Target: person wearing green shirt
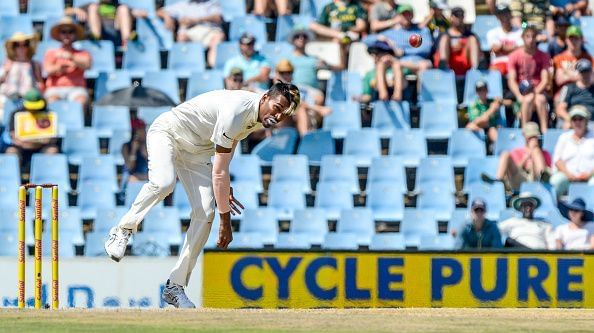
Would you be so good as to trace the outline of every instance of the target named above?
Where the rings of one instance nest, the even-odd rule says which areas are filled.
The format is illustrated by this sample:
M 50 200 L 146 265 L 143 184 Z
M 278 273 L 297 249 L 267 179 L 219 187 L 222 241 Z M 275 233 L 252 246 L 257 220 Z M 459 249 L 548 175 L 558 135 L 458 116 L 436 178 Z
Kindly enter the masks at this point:
M 402 94 L 405 82 L 400 64 L 398 60 L 394 55 L 393 48 L 385 41 L 377 40 L 368 47 L 368 53 L 374 58 L 375 68 L 369 71 L 365 76 L 363 80 L 363 89 L 360 101 L 366 103 L 378 100 L 387 101 L 387 100 L 402 101 Z
M 475 86 L 477 97 L 476 101 L 468 106 L 467 114 L 469 122 L 466 126 L 467 129 L 477 132 L 480 131 L 485 131 L 490 141 L 495 142 L 497 138 L 497 128 L 499 124 L 499 110 L 501 106 L 501 99 L 488 99 L 488 87 L 485 81 L 480 80 L 476 82 Z
M 321 13 L 317 21 L 310 24 L 310 29 L 315 33 L 321 37 L 340 41 L 344 43 L 345 40 L 354 40 L 358 39 L 360 34 L 366 31 L 366 27 L 367 13 L 357 1 L 351 0 L 334 0 L 323 8 Z

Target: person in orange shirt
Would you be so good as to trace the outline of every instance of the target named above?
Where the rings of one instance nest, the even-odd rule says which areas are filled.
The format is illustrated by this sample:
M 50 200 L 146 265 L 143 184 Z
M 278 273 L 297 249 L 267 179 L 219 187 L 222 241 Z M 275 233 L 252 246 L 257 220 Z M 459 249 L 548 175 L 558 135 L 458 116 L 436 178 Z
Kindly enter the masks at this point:
M 45 96 L 49 102 L 64 99 L 71 101 L 76 101 L 84 105 L 88 102 L 88 94 L 86 88 L 86 81 L 84 77 L 84 71 L 92 66 L 91 56 L 87 51 L 74 49 L 73 44 L 75 41 L 83 38 L 84 34 L 83 28 L 68 17 L 64 17 L 55 25 L 51 28 L 51 37 L 62 44 L 59 48 L 49 49 L 44 56 L 44 68 L 47 73 L 46 88 Z
M 566 38 L 567 50 L 558 55 L 553 58 L 555 90 L 555 101 L 558 102 L 559 92 L 563 86 L 577 81 L 579 76 L 576 66 L 577 61 L 581 59 L 594 60 L 590 54 L 583 48 L 583 35 L 579 26 L 571 26 L 567 29 Z

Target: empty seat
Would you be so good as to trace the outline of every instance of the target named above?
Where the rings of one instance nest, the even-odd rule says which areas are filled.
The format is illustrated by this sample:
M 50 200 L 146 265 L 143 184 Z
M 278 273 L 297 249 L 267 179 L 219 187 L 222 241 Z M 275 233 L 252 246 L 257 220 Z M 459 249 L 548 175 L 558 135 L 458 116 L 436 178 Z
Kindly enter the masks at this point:
M 99 155 L 99 139 L 94 128 L 84 128 L 80 129 L 76 129 L 68 130 L 62 143 L 62 152 L 68 156 L 68 163 L 75 165 L 80 165 L 84 157 L 94 157 Z
M 478 183 L 482 183 L 481 176 L 484 173 L 494 178 L 496 175 L 499 159 L 497 156 L 486 156 L 482 158 L 470 158 L 467 165 L 465 169 L 464 178 L 464 189 L 467 190 L 473 184 Z
M 396 130 L 393 135 L 390 141 L 390 154 L 398 157 L 406 167 L 415 167 L 419 165 L 421 159 L 427 156 L 427 143 L 425 137 L 424 131 L 419 129 L 412 129 L 407 131 L 403 130 Z
M 60 154 L 33 154 L 31 162 L 31 173 L 30 182 L 37 184 L 51 183 L 56 184 L 60 187 L 61 192 L 66 193 L 71 190 L 67 159 L 66 155 Z
M 223 70 L 226 62 L 230 59 L 240 55 L 239 43 L 236 41 L 229 41 L 225 42 L 217 43 L 217 48 L 215 64 L 215 69 Z
M 188 78 L 192 72 L 200 72 L 205 70 L 205 57 L 204 59 L 205 49 L 200 43 L 191 43 L 184 42 L 180 43 L 174 43 L 168 54 L 168 69 L 175 72 L 178 77 L 183 78 Z
M 454 174 L 452 163 L 450 158 L 445 156 L 432 156 L 422 159 L 417 170 L 416 177 L 416 189 L 421 191 L 425 188 L 430 188 L 434 186 L 439 186 L 440 188 L 444 188 L 452 193 L 455 191 Z
M 431 139 L 447 139 L 451 136 L 452 132 L 458 128 L 457 117 L 457 103 L 449 101 L 435 101 L 433 102 L 425 102 L 421 105 L 420 124 L 420 128 L 424 130 L 426 138 Z
M 310 249 L 311 245 L 308 238 L 308 235 L 304 234 L 286 233 L 279 233 L 277 241 L 275 245 L 275 249 L 294 249 L 305 250 Z
M 456 167 L 466 167 L 470 158 L 482 158 L 486 157 L 486 149 L 485 142 L 478 137 L 477 134 L 469 130 L 463 129 L 458 129 L 453 132 L 448 145 L 448 155 L 452 158 L 453 166 Z
M 294 210 L 299 209 L 304 209 L 306 205 L 304 192 L 300 189 L 301 185 L 299 182 L 289 181 L 284 181 L 276 182 L 274 181 L 270 183 L 268 191 L 268 207 L 276 210 L 277 218 L 280 220 L 292 220 Z
M 283 41 L 281 42 L 268 42 L 263 44 L 261 48 L 259 53 L 263 55 L 269 63 L 273 69 L 279 61 L 283 59 L 289 59 L 292 57 L 293 47 L 289 42 Z
M 79 208 L 71 207 L 69 208 L 64 208 L 59 210 L 58 225 L 60 241 L 64 240 L 64 233 L 68 233 L 73 237 L 66 241 L 71 241 L 75 245 L 84 245 L 83 226 Z M 43 229 L 43 234 L 42 238 L 44 242 L 44 255 L 48 254 L 51 247 L 52 232 L 51 221 L 49 217 L 46 217 Z
M 320 165 L 323 156 L 335 154 L 335 148 L 333 139 L 330 131 L 324 130 L 315 130 L 304 135 L 301 139 L 298 147 L 297 154 L 304 155 L 308 157 L 309 164 L 316 166 Z
M 112 184 L 101 182 L 94 182 L 90 182 L 82 183 L 79 190 L 80 194 L 78 200 L 78 205 L 81 210 L 81 217 L 84 219 L 94 219 L 98 210 L 105 209 L 111 209 L 116 207 L 116 199 Z
M 447 233 L 451 235 L 454 231 L 457 235 L 461 235 L 465 228 L 470 222 L 470 214 L 469 209 L 465 208 L 456 208 L 452 213 L 449 221 L 447 227 Z M 491 210 L 488 206 L 486 210 Z M 496 213 L 500 216 L 500 211 Z
M 17 234 L 13 231 L 4 231 L 0 230 L 0 256 L 13 257 L 11 258 L 17 257 L 18 241 Z
M 420 239 L 420 243 L 418 247 L 419 250 L 454 250 L 456 241 L 451 235 L 447 234 L 442 234 L 435 236 L 422 236 Z
M 95 106 L 93 113 L 92 126 L 97 131 L 97 135 L 101 138 L 110 138 L 115 130 L 131 130 L 130 115 L 129 108 L 122 106 Z
M 419 97 L 419 101 L 423 103 L 429 102 L 446 103 L 455 105 L 457 103 L 457 99 L 455 79 L 455 73 L 451 70 L 430 69 L 423 72 L 420 77 L 421 85 Z
M 438 232 L 436 220 L 432 211 L 429 211 L 417 209 L 405 209 L 403 220 L 400 225 L 400 231 L 405 237 L 407 246 L 419 246 L 421 236 L 426 235 L 433 236 L 437 236 Z
M 328 233 L 328 224 L 323 210 L 318 208 L 307 208 L 305 209 L 295 210 L 293 219 L 290 226 L 290 233 L 295 234 L 302 234 L 306 236 L 310 243 L 319 245 L 323 243 L 325 235 Z
M 1 2 L 0 3 L 0 16 L 17 16 L 19 13 L 19 1 L 17 0 L 5 0 Z
M 407 181 L 404 166 L 401 159 L 395 156 L 381 156 L 373 159 L 368 172 L 367 183 L 368 188 L 373 182 L 389 182 L 393 184 L 397 184 L 396 188 L 401 190 L 403 193 L 407 191 Z
M 357 234 L 353 233 L 341 233 L 334 232 L 326 234 L 324 242 L 322 245 L 322 249 L 333 250 L 357 250 L 359 247 Z
M 346 209 L 351 209 L 353 206 L 353 198 L 350 192 L 351 186 L 350 184 L 343 182 L 319 182 L 316 190 L 315 207 L 325 210 L 326 218 L 330 220 L 338 220 L 341 210 Z
M 477 35 L 480 45 L 482 51 L 489 51 L 490 49 L 487 38 L 487 33 L 492 29 L 496 28 L 500 26 L 500 24 L 495 15 L 477 15 L 473 24 L 472 23 L 471 31 Z
M 379 233 L 373 235 L 369 247 L 370 250 L 381 251 L 390 251 L 405 250 L 406 246 L 405 240 L 403 234 L 399 233 Z
M 201 94 L 210 91 L 215 90 L 219 90 L 224 88 L 224 77 L 222 72 L 218 70 L 208 70 L 201 72 L 193 72 L 188 80 L 188 86 L 186 92 L 186 101 Z
M 468 191 L 469 195 L 468 199 L 469 205 L 477 198 L 480 198 L 484 200 L 487 206 L 486 218 L 496 221 L 499 220 L 499 213 L 506 208 L 506 204 L 505 191 L 503 183 L 498 182 L 493 184 L 484 184 L 476 183 L 470 186 Z
M 127 88 L 131 86 L 131 74 L 126 70 L 116 70 L 118 71 L 107 72 L 109 73 L 103 72 L 99 73 L 96 80 L 95 85 L 94 93 L 96 102 L 100 100 L 107 94 L 115 91 L 120 89 Z
M 355 162 L 358 167 L 369 167 L 372 159 L 381 155 L 381 147 L 379 134 L 377 130 L 370 128 L 364 128 L 366 129 L 348 131 L 344 143 L 344 150 L 343 154 L 352 156 L 355 158 Z
M 311 190 L 309 170 L 309 166 L 306 155 L 277 155 L 273 157 L 272 164 L 272 173 L 271 177 L 273 182 L 282 182 L 289 181 L 297 183 L 302 193 L 309 193 Z
M 84 121 L 83 106 L 79 103 L 75 101 L 59 100 L 48 104 L 48 109 L 56 113 L 58 118 L 58 132 L 59 136 L 64 137 L 68 130 L 78 130 L 84 128 Z
M 14 183 L 10 181 L 5 183 L 0 181 L 0 208 L 5 210 L 10 209 L 14 209 L 19 207 L 17 189 L 18 184 L 14 184 Z
M 125 69 L 129 71 L 132 77 L 143 77 L 146 72 L 151 71 L 160 71 L 160 60 L 159 47 L 157 43 L 144 41 L 143 42 L 137 41 L 128 43 L 125 51 L 123 57 L 122 69 Z
M 341 211 L 340 218 L 337 224 L 337 233 L 355 233 L 357 236 L 357 243 L 360 245 L 368 245 L 371 241 L 371 237 L 375 232 L 375 226 L 371 209 L 360 207 Z
M 356 194 L 360 192 L 357 167 L 355 163 L 355 159 L 351 156 L 347 155 L 327 155 L 322 157 L 320 169 L 319 181 L 328 183 L 335 182 L 342 182 L 350 184 L 350 191 L 352 194 Z
M 145 43 L 154 43 L 158 45 L 160 51 L 165 51 L 169 50 L 173 47 L 174 41 L 173 31 L 167 29 L 163 21 L 156 17 L 149 17 L 144 19 L 136 21 L 136 30 L 139 41 Z
M 261 18 L 253 15 L 247 15 L 243 16 L 236 17 L 230 22 L 229 31 L 229 41 L 239 41 L 241 35 L 247 32 L 255 36 L 256 40 L 256 49 L 260 49 L 264 43 L 268 40 L 265 21 Z
M 117 225 L 128 210 L 126 207 L 117 207 L 113 208 L 104 208 L 97 211 L 94 221 L 93 226 L 93 231 L 96 232 L 107 234 L 111 228 Z
M 424 187 L 417 199 L 417 208 L 425 210 L 432 210 L 436 219 L 440 221 L 447 221 L 450 219 L 451 215 L 455 208 L 455 198 L 451 191 L 445 188 L 434 185 L 430 187 Z
M 256 155 L 240 155 L 234 156 L 231 161 L 229 171 L 233 182 L 251 183 L 259 194 L 263 191 L 262 178 L 262 174 L 259 157 Z
M 525 145 L 525 140 L 520 129 L 514 128 L 499 128 L 497 138 L 495 145 L 495 150 L 494 155 L 500 155 L 504 151 L 510 151 L 515 148 L 522 147 Z
M 374 220 L 379 221 L 401 221 L 403 216 L 404 206 L 401 184 L 390 181 L 377 181 L 370 184 L 367 190 L 367 207 L 371 209 L 373 213 Z
M 119 189 L 117 181 L 117 175 L 115 163 L 113 157 L 110 155 L 98 155 L 100 156 L 84 157 L 80 166 L 77 189 L 80 189 L 82 184 L 86 182 L 104 182 L 111 185 L 114 192 L 115 192 Z
M 180 218 L 176 207 L 164 207 L 155 207 L 148 212 L 142 223 L 142 233 L 161 232 L 166 234 L 169 244 L 181 245 L 182 241 Z
M 10 16 L 0 16 L 0 39 L 5 40 L 9 38 L 16 32 L 21 32 L 27 34 L 31 34 L 34 32 L 32 20 L 30 16 L 21 14 L 22 15 Z
M 275 244 L 278 233 L 279 233 L 276 213 L 274 209 L 268 208 L 262 208 L 258 209 L 247 209 L 244 211 L 243 218 L 240 223 L 240 233 L 249 232 L 258 233 L 263 244 Z
M 75 245 L 80 245 L 73 242 L 76 240 L 78 235 L 71 231 L 61 231 L 60 238 L 58 245 L 58 255 L 60 259 L 71 258 L 75 256 Z M 51 241 L 51 237 L 44 237 L 42 240 L 42 254 L 47 257 L 51 256 L 51 248 L 52 250 Z
M 289 41 L 288 38 L 294 29 L 298 27 L 308 27 L 310 23 L 314 20 L 314 17 L 307 15 L 284 15 L 277 17 L 276 28 L 275 41 L 278 42 Z
M 373 103 L 372 121 L 371 126 L 379 131 L 381 138 L 389 138 L 393 135 L 395 130 L 400 129 L 410 129 L 410 115 L 409 104 L 405 101 L 401 102 L 389 101 L 391 102 L 377 101 Z
M 91 68 L 85 71 L 85 77 L 92 78 L 97 78 L 100 72 L 110 72 L 115 71 L 116 67 L 115 65 L 114 46 L 113 42 L 108 40 L 93 41 L 87 40 L 77 42 L 81 49 L 88 51 L 91 55 L 92 59 L 92 64 Z
M 157 117 L 163 113 L 164 113 L 171 110 L 171 107 L 167 106 L 154 106 L 152 107 L 138 107 L 137 112 L 137 116 L 145 122 L 147 126 L 150 126 Z
M 109 239 L 109 233 L 102 231 L 93 231 L 86 234 L 86 238 L 85 242 L 84 253 L 85 256 L 93 257 L 98 256 L 106 256 L 106 254 L 104 246 L 105 242 Z
M 257 189 L 253 185 L 253 183 L 249 182 L 239 181 L 235 181 L 230 184 L 233 189 L 233 195 L 243 204 L 245 208 L 259 208 L 259 197 Z M 238 219 L 241 217 L 234 216 Z
M 175 72 L 171 71 L 163 70 L 158 71 L 147 71 L 144 76 L 142 80 L 142 86 L 152 88 L 160 91 L 164 93 L 176 104 L 180 104 L 179 90 L 179 86 L 177 76 Z
M 266 166 L 270 166 L 275 155 L 282 155 L 293 154 L 296 146 L 299 135 L 296 129 L 291 127 L 286 127 L 273 131 L 272 135 L 266 138 L 255 146 L 251 153 L 260 157 L 261 165 Z
M 110 139 L 109 140 L 109 147 L 110 155 L 113 156 L 115 163 L 120 166 L 124 164 L 124 161 L 122 153 L 122 146 L 127 143 L 131 140 L 131 129 L 121 129 L 117 130 L 114 130 Z
M 344 138 L 349 130 L 356 130 L 361 128 L 361 116 L 359 104 L 351 101 L 345 101 L 343 102 L 333 102 L 330 106 L 332 113 L 325 117 L 323 123 L 323 129 L 331 132 L 333 138 Z
M 233 234 L 233 241 L 229 245 L 229 249 L 237 249 L 241 248 L 246 249 L 258 249 L 263 248 L 264 244 L 265 244 L 264 240 L 259 232 L 245 232 L 241 231 Z
M 5 184 L 6 186 L 16 188 L 21 182 L 21 178 L 19 160 L 17 155 L 11 154 L 0 154 L 0 184 Z

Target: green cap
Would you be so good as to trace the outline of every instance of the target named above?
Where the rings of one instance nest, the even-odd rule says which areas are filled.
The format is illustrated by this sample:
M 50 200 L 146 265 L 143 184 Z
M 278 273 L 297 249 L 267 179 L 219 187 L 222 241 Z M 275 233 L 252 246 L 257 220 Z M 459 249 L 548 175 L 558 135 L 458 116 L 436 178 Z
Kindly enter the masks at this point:
M 571 25 L 573 26 L 568 27 L 566 31 L 566 36 L 569 37 L 575 36 L 576 37 L 583 37 L 582 31 L 580 27 L 575 25 Z
M 23 97 L 23 106 L 26 110 L 33 111 L 37 111 L 45 109 L 46 105 L 45 99 L 39 90 L 35 89 L 31 89 L 27 91 Z
M 399 4 L 398 6 L 397 13 L 401 14 L 405 12 L 409 12 L 414 13 L 414 10 L 412 6 L 408 4 Z

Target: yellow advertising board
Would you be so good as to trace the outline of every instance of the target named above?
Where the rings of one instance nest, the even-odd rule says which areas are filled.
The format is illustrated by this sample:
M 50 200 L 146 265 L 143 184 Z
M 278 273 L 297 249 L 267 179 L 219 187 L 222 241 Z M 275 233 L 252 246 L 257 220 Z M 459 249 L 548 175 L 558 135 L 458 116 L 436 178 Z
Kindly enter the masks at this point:
M 207 251 L 204 258 L 203 303 L 204 307 L 225 308 L 257 307 L 262 308 L 317 308 L 324 307 L 339 308 L 364 307 L 594 307 L 594 255 L 578 253 L 556 254 L 514 253 L 414 253 L 344 252 L 229 252 Z

